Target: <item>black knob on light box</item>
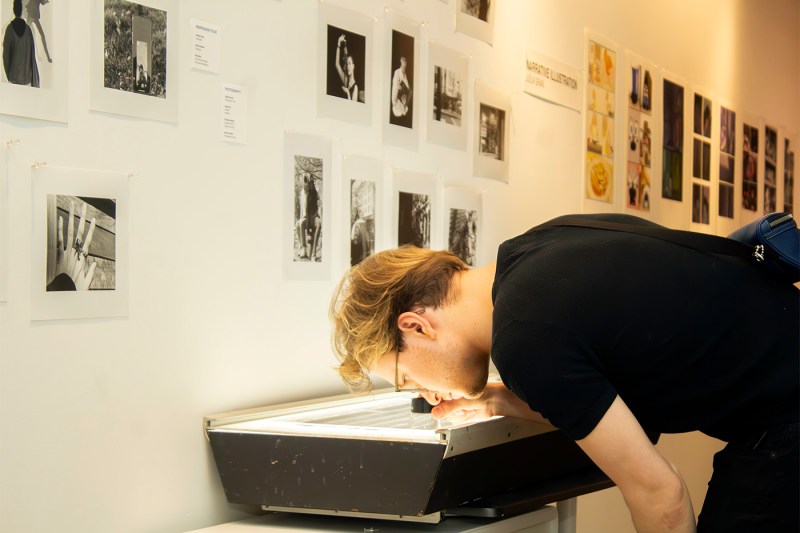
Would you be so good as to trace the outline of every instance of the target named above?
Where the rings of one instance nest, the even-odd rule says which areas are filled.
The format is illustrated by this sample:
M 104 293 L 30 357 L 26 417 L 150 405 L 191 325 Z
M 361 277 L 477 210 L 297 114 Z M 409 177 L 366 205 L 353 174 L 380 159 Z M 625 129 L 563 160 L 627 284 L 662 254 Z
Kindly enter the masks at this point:
M 411 398 L 411 413 L 431 413 L 433 406 L 427 402 L 425 398 L 421 397 Z

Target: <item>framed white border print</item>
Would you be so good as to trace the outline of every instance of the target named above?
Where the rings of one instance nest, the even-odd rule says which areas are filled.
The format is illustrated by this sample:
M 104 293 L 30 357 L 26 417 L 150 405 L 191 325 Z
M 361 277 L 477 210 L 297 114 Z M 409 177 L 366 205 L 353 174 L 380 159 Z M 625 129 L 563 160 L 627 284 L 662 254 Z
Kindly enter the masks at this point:
M 128 316 L 128 297 L 129 187 L 127 174 L 45 166 L 32 167 L 32 214 L 33 218 L 31 248 L 31 320 L 44 320 Z
M 509 95 L 479 82 L 475 81 L 475 104 L 473 135 L 473 171 L 474 175 L 507 182 L 510 152 L 509 133 L 511 117 Z
M 343 228 L 345 233 L 342 237 L 342 242 L 346 244 L 344 255 L 347 267 L 354 266 L 370 255 L 383 248 L 386 220 L 383 184 L 384 163 L 377 159 L 344 155 L 342 161 L 342 170 Z
M 414 150 L 418 148 L 421 110 L 425 101 L 424 95 L 419 92 L 422 85 L 419 74 L 420 24 L 406 17 L 387 9 L 384 16 L 385 25 L 384 66 L 381 71 L 383 91 L 381 95 L 382 105 L 382 138 L 386 143 Z
M 467 126 L 470 108 L 467 103 L 469 56 L 443 46 L 435 42 L 428 42 L 428 89 L 426 113 L 427 141 L 451 148 L 466 151 L 467 145 Z
M 445 242 L 447 243 L 447 249 L 455 254 L 471 267 L 481 264 L 481 258 L 483 233 L 482 228 L 483 224 L 482 195 L 481 191 L 457 186 L 445 186 L 444 191 Z
M 435 249 L 440 248 L 439 185 L 436 176 L 419 173 L 399 170 L 394 170 L 393 177 L 392 214 L 392 243 L 397 246 L 409 244 L 422 248 Z
M 496 5 L 498 0 L 455 0 L 456 18 L 456 31 L 466 34 L 483 41 L 491 45 L 493 42 L 493 30 Z
M 332 261 L 331 214 L 331 189 L 333 185 L 331 177 L 331 142 L 326 138 L 290 132 L 284 134 L 284 216 L 283 261 L 285 278 L 295 280 L 327 280 L 330 276 Z
M 372 87 L 373 71 L 373 33 L 374 19 L 360 13 L 321 2 L 318 6 L 318 22 L 317 53 L 318 57 L 317 94 L 318 115 L 363 125 L 370 125 L 373 105 L 376 95 Z
M 13 48 L 23 53 L 10 52 L 4 60 L 10 63 L 0 70 L 0 113 L 64 123 L 68 121 L 68 34 L 69 0 L 62 0 L 41 4 L 37 1 L 23 2 L 22 16 L 17 18 L 13 12 L 11 0 L 4 0 L 0 6 L 0 18 L 6 28 L 9 23 L 27 28 L 22 39 L 32 41 L 33 46 Z M 12 73 L 10 82 L 6 69 Z
M 92 0 L 92 12 L 90 36 L 90 68 L 89 103 L 92 110 L 173 123 L 178 120 L 178 66 L 179 26 L 176 0 Z

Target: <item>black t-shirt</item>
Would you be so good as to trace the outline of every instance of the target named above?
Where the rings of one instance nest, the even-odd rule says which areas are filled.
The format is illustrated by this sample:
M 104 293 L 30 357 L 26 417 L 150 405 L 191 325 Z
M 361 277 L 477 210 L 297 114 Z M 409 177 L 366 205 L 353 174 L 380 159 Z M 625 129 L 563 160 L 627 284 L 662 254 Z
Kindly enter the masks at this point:
M 576 227 L 551 227 L 531 230 L 500 245 L 493 294 L 492 358 L 506 386 L 572 438 L 581 440 L 593 430 L 618 394 L 625 401 L 645 430 L 668 433 L 698 430 L 726 441 L 772 424 L 797 420 L 800 407 L 800 292 L 793 286 L 776 280 L 744 258 L 706 253 L 643 235 Z M 638 224 L 653 223 L 623 215 L 583 215 L 600 219 Z

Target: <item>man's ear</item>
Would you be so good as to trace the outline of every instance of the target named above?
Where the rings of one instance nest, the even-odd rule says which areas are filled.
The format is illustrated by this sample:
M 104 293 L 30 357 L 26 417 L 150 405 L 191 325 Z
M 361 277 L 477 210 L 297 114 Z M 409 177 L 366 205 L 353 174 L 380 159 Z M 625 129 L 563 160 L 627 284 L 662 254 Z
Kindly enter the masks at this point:
M 398 318 L 398 327 L 403 334 L 412 335 L 420 335 L 435 341 L 436 338 L 436 331 L 428 320 L 424 316 L 414 312 L 409 311 L 401 314 Z

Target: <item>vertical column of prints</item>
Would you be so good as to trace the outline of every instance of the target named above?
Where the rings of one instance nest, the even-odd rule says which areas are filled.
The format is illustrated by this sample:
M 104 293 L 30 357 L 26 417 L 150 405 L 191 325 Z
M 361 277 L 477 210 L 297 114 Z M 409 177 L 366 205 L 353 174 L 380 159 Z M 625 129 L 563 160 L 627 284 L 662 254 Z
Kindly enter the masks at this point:
M 773 127 L 765 126 L 764 153 L 765 158 L 764 175 L 764 202 L 763 207 L 764 213 L 771 213 L 777 211 L 777 172 L 778 150 L 778 137 L 777 132 Z
M 692 146 L 693 150 L 692 169 L 692 224 L 710 225 L 711 221 L 711 138 L 712 110 L 711 100 L 696 91 L 694 95 L 693 120 L 693 141 Z
M 784 140 L 784 178 L 783 201 L 783 211 L 794 214 L 794 168 L 795 157 L 794 146 L 787 137 Z
M 719 201 L 718 216 L 729 219 L 735 219 L 735 147 L 736 113 L 726 107 L 720 106 L 720 148 L 719 171 Z
M 683 149 L 684 121 L 683 113 L 684 87 L 665 78 L 664 83 L 663 138 L 662 175 L 662 197 L 679 202 L 683 201 Z
M 586 165 L 585 192 L 586 198 L 613 204 L 614 150 L 615 89 L 616 67 L 616 51 L 589 36 L 588 40 L 587 61 L 588 75 L 586 108 Z
M 758 209 L 757 201 L 758 197 L 759 136 L 759 128 L 743 121 L 742 156 L 742 210 L 756 213 Z
M 628 142 L 627 153 L 626 176 L 625 207 L 647 213 L 651 211 L 652 161 L 652 119 L 653 69 L 638 58 L 628 53 L 627 90 L 627 107 L 628 119 L 627 138 Z

